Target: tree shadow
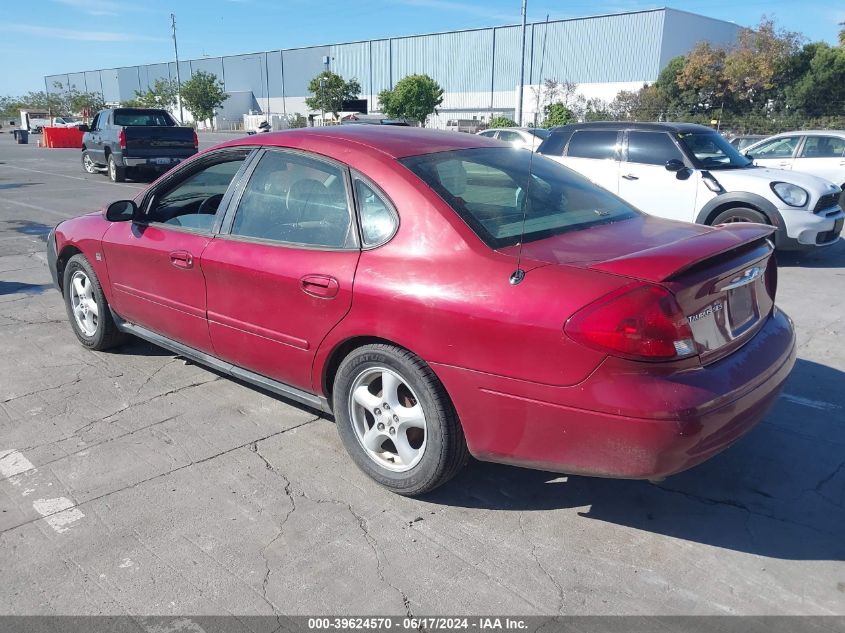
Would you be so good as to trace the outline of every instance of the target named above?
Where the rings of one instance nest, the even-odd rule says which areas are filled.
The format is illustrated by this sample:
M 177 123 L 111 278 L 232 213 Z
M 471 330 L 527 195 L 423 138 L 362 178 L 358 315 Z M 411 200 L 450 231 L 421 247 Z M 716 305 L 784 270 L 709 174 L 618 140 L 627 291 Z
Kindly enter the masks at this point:
M 845 504 L 845 396 L 842 392 L 845 374 L 830 367 L 799 359 L 779 401 L 763 422 L 737 444 L 707 462 L 655 485 L 647 482 L 578 477 L 473 461 L 456 479 L 425 497 L 427 501 L 446 505 L 507 511 L 542 511 L 579 508 L 581 517 L 723 548 L 776 558 L 800 560 L 845 560 Z
M 0 296 L 21 293 L 23 294 L 34 295 L 40 294 L 49 289 L 52 288 L 52 284 L 35 284 L 20 282 L 0 280 Z
M 26 220 L 10 220 L 9 222 L 12 226 L 12 230 L 27 235 L 36 236 L 45 242 L 49 233 L 53 227 L 45 224 Z
M 44 183 L 0 183 L 0 190 L 7 190 L 14 189 L 31 186 L 40 185 Z

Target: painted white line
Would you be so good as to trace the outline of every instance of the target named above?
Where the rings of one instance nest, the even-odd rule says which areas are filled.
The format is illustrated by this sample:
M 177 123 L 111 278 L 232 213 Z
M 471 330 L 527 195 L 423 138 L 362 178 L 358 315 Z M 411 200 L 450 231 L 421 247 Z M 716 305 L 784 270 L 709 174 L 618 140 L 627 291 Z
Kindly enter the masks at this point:
M 839 405 L 823 401 L 809 399 L 789 394 L 784 393 L 780 396 L 786 400 L 793 403 L 824 411 L 830 411 L 843 408 Z
M 64 213 L 40 206 L 9 199 L 0 200 L 0 204 L 10 204 L 17 205 L 22 207 L 39 211 L 61 217 L 62 218 L 67 219 L 75 216 L 71 213 Z M 88 212 L 83 210 L 78 213 L 78 215 Z
M 113 183 L 109 181 L 101 181 L 77 176 L 73 176 L 40 170 L 33 169 L 10 165 L 3 165 L 3 167 L 36 173 L 44 174 L 54 176 L 82 181 L 100 185 L 111 186 L 120 186 L 135 189 L 141 189 L 145 187 L 139 186 L 122 183 Z
M 34 465 L 17 450 L 0 451 L 0 474 L 4 479 L 9 478 L 24 472 L 34 469 Z
M 38 499 L 33 502 L 33 508 L 44 517 L 48 524 L 57 532 L 62 533 L 68 531 L 73 523 L 81 519 L 85 516 L 79 509 L 75 507 L 75 503 L 69 499 L 64 497 L 50 499 Z

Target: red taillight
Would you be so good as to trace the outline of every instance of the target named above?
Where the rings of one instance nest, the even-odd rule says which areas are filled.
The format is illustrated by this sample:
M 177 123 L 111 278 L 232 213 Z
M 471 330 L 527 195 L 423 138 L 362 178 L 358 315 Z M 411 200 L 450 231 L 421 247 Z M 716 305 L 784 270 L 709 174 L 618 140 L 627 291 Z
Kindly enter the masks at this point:
M 126 139 L 125 130 L 121 129 L 118 134 L 118 139 L 119 147 L 122 149 L 126 149 Z
M 605 296 L 580 310 L 566 322 L 565 331 L 571 338 L 590 347 L 613 354 L 643 360 L 672 360 L 696 355 L 696 348 L 689 322 L 672 294 L 662 287 L 648 284 L 636 284 L 624 287 Z
M 193 144 L 195 149 L 198 149 L 199 142 L 198 141 L 198 136 L 195 129 L 194 131 L 193 129 Z

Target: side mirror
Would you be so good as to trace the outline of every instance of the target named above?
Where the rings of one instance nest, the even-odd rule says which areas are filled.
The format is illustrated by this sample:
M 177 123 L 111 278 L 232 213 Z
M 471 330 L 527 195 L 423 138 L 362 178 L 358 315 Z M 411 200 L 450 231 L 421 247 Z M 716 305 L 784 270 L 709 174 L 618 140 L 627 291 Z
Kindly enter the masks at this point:
M 139 210 L 135 202 L 131 200 L 120 200 L 110 204 L 106 210 L 106 219 L 112 222 L 134 221 L 139 212 Z
M 744 157 L 752 161 L 754 160 L 754 156 L 748 153 L 744 153 Z
M 670 159 L 665 163 L 665 167 L 667 171 L 674 172 L 678 172 L 685 169 L 685 165 L 681 160 L 677 159 Z

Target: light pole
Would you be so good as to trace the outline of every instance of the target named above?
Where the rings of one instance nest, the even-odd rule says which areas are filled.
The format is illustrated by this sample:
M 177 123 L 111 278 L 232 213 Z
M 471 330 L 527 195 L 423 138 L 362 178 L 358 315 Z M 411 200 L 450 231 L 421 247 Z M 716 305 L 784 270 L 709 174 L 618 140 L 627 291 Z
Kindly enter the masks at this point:
M 524 71 L 525 51 L 526 29 L 526 10 L 527 0 L 522 0 L 522 4 L 521 49 L 521 59 L 519 75 L 519 86 L 516 107 L 516 122 L 518 126 L 522 125 L 523 98 L 524 86 Z
M 175 14 L 171 13 L 172 33 L 176 65 L 177 91 L 177 99 L 179 107 L 180 117 L 180 122 L 184 125 L 184 119 L 181 94 L 181 84 L 179 64 L 178 51 L 176 35 L 176 29 Z

